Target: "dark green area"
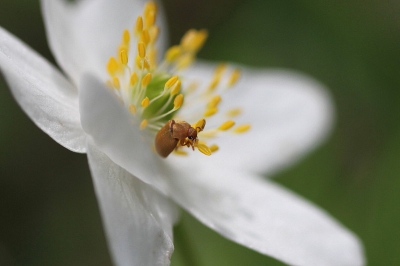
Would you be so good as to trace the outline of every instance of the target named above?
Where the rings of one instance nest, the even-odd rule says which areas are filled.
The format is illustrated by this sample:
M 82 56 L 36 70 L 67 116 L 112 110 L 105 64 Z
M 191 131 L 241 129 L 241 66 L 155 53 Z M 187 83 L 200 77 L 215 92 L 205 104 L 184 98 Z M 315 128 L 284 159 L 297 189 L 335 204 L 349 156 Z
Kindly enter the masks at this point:
M 208 28 L 210 37 L 199 57 L 216 61 L 232 61 L 253 66 L 296 69 L 313 76 L 328 86 L 336 103 L 337 119 L 336 127 L 328 141 L 296 165 L 279 173 L 275 180 L 325 209 L 359 236 L 364 243 L 369 265 L 400 265 L 399 225 L 400 157 L 400 107 L 400 3 L 394 0 L 333 1 L 257 0 L 206 0 L 200 1 L 164 0 L 170 27 L 171 43 L 176 44 L 185 31 L 191 28 Z M 72 153 L 57 144 L 44 134 L 30 121 L 13 100 L 3 80 L 0 83 L 0 203 L 0 265 L 110 265 L 110 261 L 85 156 Z M 187 265 L 188 256 L 200 266 L 241 265 L 282 265 L 281 263 L 224 239 L 198 222 L 187 214 L 183 214 L 181 223 L 176 230 L 176 246 L 172 266 Z M 53 61 L 46 43 L 38 2 L 29 0 L 1 0 L 0 5 L 0 25 L 12 32 L 46 57 Z

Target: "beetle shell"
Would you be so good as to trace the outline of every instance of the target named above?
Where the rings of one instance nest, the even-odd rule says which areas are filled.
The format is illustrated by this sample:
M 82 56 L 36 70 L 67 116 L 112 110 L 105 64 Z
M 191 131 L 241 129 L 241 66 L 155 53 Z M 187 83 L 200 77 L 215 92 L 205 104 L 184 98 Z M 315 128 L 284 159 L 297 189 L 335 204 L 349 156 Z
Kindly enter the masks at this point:
M 173 126 L 176 122 L 173 120 L 169 120 L 158 132 L 155 138 L 155 147 L 157 152 L 161 157 L 166 158 L 176 147 L 178 143 L 179 139 L 173 137 L 172 132 L 173 134 Z

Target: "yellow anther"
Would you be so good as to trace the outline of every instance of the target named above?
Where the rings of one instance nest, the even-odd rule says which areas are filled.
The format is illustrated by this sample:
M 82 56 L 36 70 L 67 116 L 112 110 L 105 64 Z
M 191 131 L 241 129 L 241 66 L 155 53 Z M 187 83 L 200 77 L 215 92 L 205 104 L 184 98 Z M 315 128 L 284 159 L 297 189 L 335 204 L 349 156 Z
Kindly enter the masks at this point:
M 143 14 L 146 16 L 148 16 L 149 13 L 154 12 L 152 13 L 157 13 L 157 6 L 155 2 L 147 2 L 145 5 Z
M 148 97 L 146 97 L 142 100 L 141 104 L 143 108 L 146 108 L 149 104 L 150 101 Z
M 206 40 L 208 36 L 208 34 L 207 30 L 203 29 L 199 31 L 198 31 L 194 41 L 192 44 L 192 49 L 195 51 L 197 51 L 202 48 L 202 47 Z
M 130 85 L 134 86 L 137 82 L 138 81 L 138 77 L 136 73 L 134 72 L 133 72 L 130 77 Z
M 181 40 L 181 45 L 185 50 L 189 51 L 194 52 L 200 49 L 204 43 L 208 35 L 208 34 L 206 30 L 201 30 L 199 31 L 192 29 L 185 34 Z
M 148 73 L 143 77 L 142 82 L 142 86 L 147 87 L 150 82 L 152 78 L 152 74 L 150 73 Z
M 143 42 L 139 42 L 138 45 L 138 54 L 141 59 L 143 59 L 146 55 L 146 48 L 144 43 Z
M 194 55 L 192 54 L 187 54 L 185 55 L 180 57 L 177 63 L 177 68 L 179 69 L 183 69 L 189 66 L 194 60 Z
M 231 128 L 235 125 L 235 122 L 231 120 L 229 120 L 225 122 L 218 127 L 218 130 L 223 130 L 223 131 L 227 130 Z
M 138 54 L 135 59 L 135 63 L 137 68 L 142 69 L 142 64 L 143 66 L 142 61 L 142 60 Z
M 128 47 L 129 45 L 130 39 L 130 35 L 129 30 L 125 29 L 123 33 L 122 42 L 124 46 Z
M 135 114 L 136 114 L 136 106 L 132 104 L 130 106 L 129 104 L 129 109 L 130 113 Z
M 148 60 L 145 59 L 143 63 L 143 67 L 148 70 L 150 69 L 150 65 L 148 61 Z
M 118 78 L 119 77 L 113 77 L 112 84 L 113 82 L 113 87 L 117 89 L 120 89 L 120 82 Z
M 127 50 L 123 48 L 121 49 L 120 50 L 120 54 L 119 52 L 120 58 L 120 60 L 123 65 L 126 65 L 128 62 L 128 57 Z
M 178 80 L 178 76 L 174 76 L 170 78 L 165 84 L 164 88 L 167 89 L 168 89 L 174 85 Z
M 181 53 L 181 49 L 180 46 L 176 45 L 171 47 L 166 51 L 165 55 L 165 59 L 167 62 L 171 62 L 178 58 L 179 57 Z
M 118 69 L 118 64 L 117 60 L 113 57 L 110 57 L 110 58 L 107 64 L 107 70 L 110 75 L 113 76 L 115 75 Z
M 235 117 L 241 114 L 242 112 L 243 111 L 239 108 L 235 108 L 231 109 L 226 112 L 226 116 L 231 117 Z
M 218 75 L 219 76 L 223 74 L 227 68 L 227 64 L 226 63 L 222 63 L 220 64 L 215 68 L 214 75 Z
M 200 144 L 197 144 L 197 149 L 202 153 L 205 155 L 210 156 L 212 153 L 211 149 L 206 145 L 202 143 L 198 143 Z
M 149 29 L 150 41 L 150 43 L 155 43 L 158 37 L 159 33 L 160 30 L 158 26 L 155 25 Z
M 198 86 L 199 88 L 199 83 L 196 81 L 192 81 L 185 89 L 186 93 L 189 94 L 187 93 L 192 93 L 197 90 Z
M 210 100 L 208 104 L 208 108 L 213 108 L 217 107 L 221 100 L 221 96 L 219 95 L 214 96 L 211 100 Z
M 181 82 L 179 79 L 175 84 L 170 93 L 170 95 L 175 95 L 179 93 L 181 88 Z
M 218 85 L 220 81 L 220 76 L 215 76 L 211 82 L 208 87 L 208 92 L 211 92 L 215 90 L 215 89 Z
M 198 120 L 194 126 L 195 129 L 199 132 L 203 130 L 205 126 L 206 122 L 206 120 L 205 119 L 202 119 Z
M 142 122 L 140 124 L 140 128 L 141 130 L 146 128 L 148 124 L 148 121 L 146 119 L 142 120 Z
M 186 156 L 189 154 L 187 152 L 181 149 L 176 149 L 175 151 L 174 149 L 174 154 L 182 156 Z
M 218 108 L 210 108 L 206 110 L 204 114 L 205 117 L 209 117 L 213 115 L 218 112 Z
M 192 44 L 196 38 L 197 32 L 198 31 L 194 29 L 190 29 L 190 30 L 186 32 L 184 36 L 182 38 L 180 43 L 183 49 L 187 50 L 191 50 Z
M 156 14 L 154 10 L 150 10 L 149 12 L 144 14 L 145 18 L 145 26 L 148 28 L 152 27 L 155 23 L 156 18 Z
M 203 131 L 201 133 L 201 137 L 204 138 L 212 138 L 216 137 L 216 136 L 218 132 L 217 130 L 213 129 L 209 130 Z
M 177 109 L 181 107 L 183 103 L 183 98 L 184 100 L 183 94 L 179 94 L 179 95 L 175 97 L 174 102 L 174 109 Z
M 148 30 L 146 29 L 144 29 L 141 34 L 140 37 L 140 42 L 142 42 L 146 45 L 148 44 L 150 40 L 150 36 Z
M 229 79 L 228 84 L 229 87 L 235 85 L 238 80 L 240 76 L 241 72 L 239 71 L 241 70 L 235 69 L 232 73 Z
M 212 153 L 213 153 L 219 150 L 219 146 L 215 144 L 214 144 L 209 147 Z
M 243 133 L 249 130 L 251 126 L 250 124 L 244 124 L 242 125 L 241 125 L 237 127 L 233 130 L 236 133 Z
M 137 35 L 141 34 L 141 33 L 143 30 L 143 20 L 141 16 L 138 16 L 137 20 L 136 21 L 134 32 Z
M 157 65 L 157 50 L 155 48 L 151 48 L 147 53 L 147 57 L 150 63 L 150 65 L 151 69 L 155 68 Z

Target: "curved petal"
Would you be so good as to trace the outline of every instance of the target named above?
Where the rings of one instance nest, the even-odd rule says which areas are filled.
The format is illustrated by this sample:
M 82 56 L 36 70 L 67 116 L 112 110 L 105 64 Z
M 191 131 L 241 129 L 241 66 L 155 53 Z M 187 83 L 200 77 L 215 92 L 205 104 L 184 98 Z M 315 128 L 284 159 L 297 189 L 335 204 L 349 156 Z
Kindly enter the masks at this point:
M 137 16 L 142 12 L 145 0 L 115 0 L 111 1 L 107 0 L 82 0 L 75 3 L 71 3 L 64 0 L 42 0 L 42 10 L 47 34 L 50 47 L 58 63 L 76 84 L 81 74 L 86 71 L 90 71 L 101 77 L 106 77 L 106 64 L 110 56 L 114 56 L 117 48 L 121 41 L 121 37 L 124 29 L 132 29 L 135 24 Z M 158 24 L 161 28 L 159 42 L 159 44 L 165 44 L 167 34 L 163 14 L 159 14 L 158 19 Z
M 136 266 L 149 265 L 165 266 L 170 264 L 170 258 L 174 249 L 172 241 L 172 225 L 176 221 L 178 212 L 174 204 L 150 187 L 115 164 L 105 155 L 96 149 L 93 145 L 89 145 L 88 150 L 88 157 L 94 185 L 107 235 L 109 247 L 111 251 L 114 262 L 118 265 L 132 265 Z
M 61 75 L 59 71 L 43 58 L 5 30 L 0 27 L 0 67 L 15 99 L 21 107 L 34 122 L 34 123 L 57 142 L 63 146 L 73 151 L 83 153 L 86 149 L 86 135 L 81 128 L 78 105 L 78 97 L 77 90 Z
M 82 126 L 86 133 L 92 137 L 97 148 L 103 152 L 116 163 L 144 182 L 152 185 L 160 191 L 165 191 L 165 179 L 163 176 L 161 160 L 153 151 L 146 135 L 139 130 L 139 126 L 140 122 L 135 119 L 136 117 L 131 115 L 118 99 L 104 84 L 100 82 L 94 77 L 90 75 L 84 75 L 79 89 L 80 107 Z
M 222 113 L 231 108 L 236 107 L 241 107 L 244 113 L 235 120 L 237 124 L 251 123 L 251 130 L 243 134 L 224 134 L 215 141 L 221 149 L 211 156 L 215 165 L 233 165 L 237 168 L 259 173 L 270 173 L 295 161 L 325 138 L 332 126 L 333 116 L 333 106 L 330 98 L 325 88 L 314 80 L 298 73 L 285 70 L 275 70 L 253 69 L 239 67 L 242 71 L 241 81 L 233 88 L 222 95 L 222 101 L 220 108 Z M 210 81 L 215 65 L 202 63 L 196 65 L 186 74 L 191 78 Z M 188 156 L 187 160 L 196 160 L 198 164 L 200 161 L 209 164 L 209 159 L 202 156 Z M 208 126 L 214 122 L 212 118 L 206 122 Z M 222 123 L 224 118 L 220 116 L 218 123 Z
M 273 257 L 292 265 L 356 266 L 365 264 L 361 244 L 355 235 L 342 226 L 326 213 L 285 189 L 269 181 L 262 181 L 257 177 L 234 170 L 220 167 L 211 169 L 207 168 L 193 167 L 193 165 L 182 164 L 174 165 L 168 177 L 170 184 L 170 195 L 175 201 L 205 224 L 229 239 L 262 253 Z M 181 172 L 190 174 L 182 176 Z

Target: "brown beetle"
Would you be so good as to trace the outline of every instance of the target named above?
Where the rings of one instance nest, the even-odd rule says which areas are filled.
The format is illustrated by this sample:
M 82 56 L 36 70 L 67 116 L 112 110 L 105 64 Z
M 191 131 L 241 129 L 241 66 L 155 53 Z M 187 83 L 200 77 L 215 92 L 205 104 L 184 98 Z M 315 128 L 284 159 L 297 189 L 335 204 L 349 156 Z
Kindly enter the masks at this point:
M 155 147 L 157 152 L 161 157 L 166 158 L 177 146 L 179 141 L 181 146 L 191 146 L 193 150 L 197 139 L 197 133 L 203 130 L 205 125 L 205 121 L 203 118 L 201 126 L 194 128 L 188 123 L 184 121 L 180 121 L 170 120 L 159 130 L 155 138 Z

